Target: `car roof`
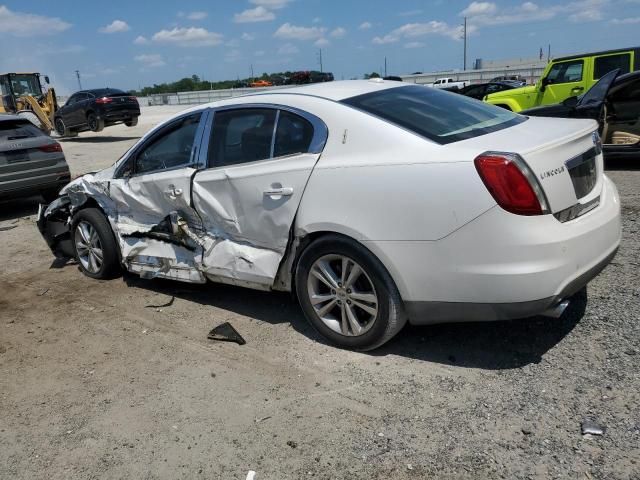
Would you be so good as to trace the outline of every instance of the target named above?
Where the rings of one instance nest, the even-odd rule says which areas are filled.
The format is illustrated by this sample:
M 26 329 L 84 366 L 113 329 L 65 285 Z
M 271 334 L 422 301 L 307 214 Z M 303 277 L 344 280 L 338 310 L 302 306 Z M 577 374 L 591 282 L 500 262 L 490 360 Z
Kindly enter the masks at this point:
M 578 54 L 555 58 L 553 60 L 554 62 L 567 60 L 585 57 L 589 57 L 593 56 L 623 52 L 632 51 L 636 51 L 640 50 L 640 47 L 632 47 L 626 48 L 616 49 Z
M 391 80 L 375 79 L 369 80 L 350 80 L 325 82 L 288 88 L 252 93 L 247 96 L 260 96 L 272 94 L 293 94 L 313 96 L 335 101 L 339 101 L 356 96 L 388 89 L 412 85 L 414 83 L 400 82 Z

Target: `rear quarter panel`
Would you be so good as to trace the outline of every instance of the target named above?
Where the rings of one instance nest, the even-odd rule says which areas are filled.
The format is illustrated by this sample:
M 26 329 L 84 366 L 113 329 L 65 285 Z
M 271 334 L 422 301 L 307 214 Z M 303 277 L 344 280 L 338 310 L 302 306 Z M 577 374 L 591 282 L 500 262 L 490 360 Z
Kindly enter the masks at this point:
M 471 157 L 464 153 L 459 154 L 446 146 L 439 145 L 377 118 L 343 105 L 335 103 L 325 112 L 314 111 L 329 125 L 329 139 L 306 187 L 297 216 L 296 228 L 305 232 L 331 231 L 347 235 L 361 241 L 374 240 L 437 240 L 451 233 L 492 207 L 495 203 L 477 174 Z

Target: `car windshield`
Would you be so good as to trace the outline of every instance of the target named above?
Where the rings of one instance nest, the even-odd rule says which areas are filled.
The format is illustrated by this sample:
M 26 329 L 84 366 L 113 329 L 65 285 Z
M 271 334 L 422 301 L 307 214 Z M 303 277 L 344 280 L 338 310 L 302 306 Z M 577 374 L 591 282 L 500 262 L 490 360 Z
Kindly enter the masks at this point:
M 490 133 L 526 121 L 526 117 L 521 116 L 504 109 L 492 106 L 464 96 L 416 85 L 383 90 L 354 97 L 341 101 L 344 103 L 381 118 L 440 144 L 446 144 Z
M 28 94 L 28 95 L 37 96 L 41 95 L 42 93 L 38 78 L 36 75 L 28 74 L 20 75 L 22 74 L 15 74 L 10 76 L 13 91 L 17 96 Z

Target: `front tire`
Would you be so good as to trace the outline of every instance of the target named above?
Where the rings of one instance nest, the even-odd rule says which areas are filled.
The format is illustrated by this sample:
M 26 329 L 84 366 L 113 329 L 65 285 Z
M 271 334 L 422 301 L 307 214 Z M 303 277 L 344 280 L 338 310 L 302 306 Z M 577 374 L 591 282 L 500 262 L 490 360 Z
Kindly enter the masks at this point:
M 406 318 L 401 298 L 393 281 L 381 262 L 368 250 L 353 240 L 336 235 L 329 235 L 316 240 L 304 250 L 297 265 L 295 278 L 296 292 L 305 316 L 316 330 L 333 343 L 341 347 L 364 351 L 375 349 L 388 341 L 402 329 L 406 322 Z
M 138 117 L 134 117 L 129 120 L 124 122 L 127 127 L 133 127 L 138 125 Z
M 57 117 L 54 122 L 54 126 L 57 133 L 60 137 L 73 137 L 77 136 L 77 132 L 73 131 L 66 127 L 62 118 L 61 117 Z
M 120 265 L 117 244 L 109 223 L 101 211 L 94 208 L 88 208 L 80 211 L 72 218 L 71 237 L 76 258 L 83 273 L 91 278 L 100 279 L 112 279 L 120 273 Z
M 103 130 L 105 126 L 104 119 L 98 117 L 94 112 L 90 112 L 87 116 L 87 124 L 90 130 L 97 133 Z

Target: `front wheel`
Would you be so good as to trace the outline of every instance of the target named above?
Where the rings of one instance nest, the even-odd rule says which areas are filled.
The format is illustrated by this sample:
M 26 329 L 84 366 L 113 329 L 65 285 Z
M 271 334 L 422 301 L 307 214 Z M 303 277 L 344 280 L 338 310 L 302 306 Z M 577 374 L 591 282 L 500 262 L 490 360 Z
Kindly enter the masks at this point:
M 106 218 L 100 210 L 93 208 L 87 208 L 79 212 L 73 217 L 71 231 L 76 258 L 84 274 L 94 279 L 107 279 L 115 277 L 120 271 L 118 248 L 111 228 Z
M 134 117 L 124 122 L 127 127 L 133 127 L 137 125 L 138 123 L 138 117 Z
M 406 322 L 402 301 L 395 285 L 385 268 L 373 254 L 355 241 L 342 237 L 332 235 L 320 238 L 307 247 L 301 256 L 296 269 L 296 293 L 306 317 L 319 333 L 339 346 L 364 351 L 376 348 L 387 342 L 400 331 Z

